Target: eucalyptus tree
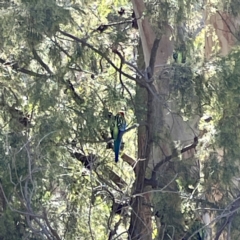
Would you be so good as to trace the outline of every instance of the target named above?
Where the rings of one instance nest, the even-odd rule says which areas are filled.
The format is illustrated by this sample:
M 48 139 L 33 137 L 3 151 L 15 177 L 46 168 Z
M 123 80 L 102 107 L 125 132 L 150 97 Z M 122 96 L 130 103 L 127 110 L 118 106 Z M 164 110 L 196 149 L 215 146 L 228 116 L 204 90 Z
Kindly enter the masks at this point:
M 139 158 L 146 160 L 139 162 L 136 175 L 134 198 L 132 200 L 133 211 L 129 231 L 133 239 L 141 236 L 145 239 L 152 239 L 155 232 L 158 239 L 219 239 L 220 235 L 225 233 L 225 238 L 236 237 L 237 229 L 233 227 L 237 225 L 236 211 L 239 207 L 238 202 L 239 197 L 237 180 L 238 168 L 236 146 L 238 142 L 237 132 L 230 121 L 224 122 L 226 111 L 230 104 L 234 110 L 238 101 L 235 97 L 234 91 L 237 87 L 238 49 L 233 47 L 238 42 L 238 18 L 233 10 L 234 2 L 222 2 L 212 1 L 204 2 L 186 1 L 162 2 L 146 1 L 132 1 L 140 34 L 142 49 L 139 65 L 147 74 L 143 75 L 145 91 L 141 88 L 137 90 L 137 94 L 145 105 L 145 120 L 147 125 L 139 128 Z M 226 87 L 232 81 L 236 82 L 232 87 L 225 90 L 222 84 Z M 152 220 L 154 214 L 156 218 L 155 226 Z M 224 58 L 232 49 L 234 49 L 230 55 Z M 228 233 L 223 232 L 228 225 Z M 232 161 L 226 161 L 229 155 Z M 231 138 L 233 131 L 235 137 Z M 213 182 L 211 176 L 215 176 Z M 236 153 L 233 158 L 232 152 Z M 231 97 L 225 94 L 229 93 Z

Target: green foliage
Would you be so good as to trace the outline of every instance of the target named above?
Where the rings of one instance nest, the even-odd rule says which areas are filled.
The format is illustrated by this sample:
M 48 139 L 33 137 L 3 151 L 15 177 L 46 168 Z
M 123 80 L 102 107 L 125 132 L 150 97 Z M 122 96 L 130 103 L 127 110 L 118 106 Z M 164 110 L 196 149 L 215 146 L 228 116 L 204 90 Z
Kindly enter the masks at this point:
M 114 165 L 112 150 L 106 150 L 106 140 L 103 136 L 109 137 L 107 113 L 111 110 L 115 115 L 121 107 L 126 107 L 127 123 L 134 123 L 136 117 L 138 121 L 145 124 L 148 107 L 145 100 L 146 93 L 130 79 L 117 71 L 121 64 L 121 60 L 114 50 L 118 50 L 126 60 L 135 58 L 132 53 L 136 40 L 131 29 L 132 11 L 129 1 L 122 0 L 116 1 L 85 1 L 25 0 L 12 2 L 4 0 L 0 4 L 0 39 L 1 43 L 0 62 L 0 159 L 0 239 L 7 239 L 53 239 L 56 232 L 61 239 L 106 239 L 120 217 L 123 223 L 119 228 L 122 232 L 128 228 L 128 214 L 118 217 L 112 214 L 112 206 L 114 202 L 128 201 L 131 194 L 131 187 L 135 177 L 131 167 L 124 162 Z M 185 118 L 197 113 L 211 113 L 214 120 L 209 145 L 203 143 L 197 157 L 203 158 L 204 147 L 211 149 L 209 157 L 205 159 L 202 171 L 203 177 L 200 181 L 199 176 L 192 173 L 193 159 L 183 161 L 177 160 L 169 163 L 166 174 L 157 176 L 157 182 L 164 188 L 178 172 L 177 181 L 172 182 L 169 193 L 160 191 L 153 195 L 153 212 L 158 215 L 160 223 L 167 227 L 159 230 L 158 235 L 167 239 L 170 235 L 180 239 L 184 233 L 190 234 L 202 226 L 191 209 L 196 207 L 201 193 L 197 185 L 201 183 L 201 189 L 210 195 L 214 188 L 222 193 L 218 206 L 223 207 L 235 198 L 228 193 L 237 194 L 237 188 L 231 184 L 233 176 L 238 176 L 239 146 L 239 124 L 240 56 L 238 48 L 234 49 L 230 55 L 209 63 L 204 63 L 204 31 L 198 34 L 195 39 L 188 29 L 196 30 L 195 19 L 200 17 L 201 4 L 194 0 L 180 0 L 178 1 L 148 1 L 146 5 L 147 9 L 145 13 L 158 35 L 163 36 L 166 24 L 176 26 L 174 51 L 178 52 L 179 60 L 171 65 L 170 93 L 169 100 L 178 103 L 176 112 Z M 134 157 L 136 150 L 136 134 L 134 130 L 125 135 L 125 151 Z M 232 236 L 238 236 L 239 217 L 232 222 L 233 229 Z M 237 11 L 234 0 L 226 6 Z M 122 17 L 117 12 L 121 6 L 126 10 Z M 120 77 L 131 94 L 131 97 L 120 81 Z M 144 69 L 143 57 L 140 61 L 140 70 Z M 132 75 L 128 68 L 123 67 L 123 72 Z M 103 31 L 98 30 L 102 23 L 107 28 Z M 221 148 L 223 155 L 218 154 L 215 148 Z M 163 141 L 157 135 L 155 141 Z M 181 196 L 190 199 L 182 201 Z M 140 58 L 144 54 L 139 50 Z M 212 69 L 205 73 L 205 68 Z
M 203 170 L 204 176 L 204 188 L 210 199 L 217 202 L 219 206 L 223 206 L 223 208 L 234 200 L 239 193 L 238 187 L 233 180 L 239 175 L 239 145 L 240 141 L 239 122 L 239 94 L 240 84 L 239 80 L 240 72 L 240 55 L 239 48 L 236 46 L 228 56 L 217 59 L 211 66 L 211 71 L 208 72 L 205 86 L 206 86 L 204 95 L 209 104 L 204 109 L 209 112 L 214 120 L 208 128 L 212 128 L 209 134 L 210 140 L 208 140 L 210 143 L 208 157 L 204 162 L 204 166 Z M 238 227 L 231 229 L 231 236 L 235 236 L 240 233 Z M 234 218 L 232 224 L 236 226 L 239 222 L 239 218 Z M 216 226 L 220 229 L 222 221 Z
M 160 236 L 164 236 L 164 238 L 167 238 L 167 236 L 173 236 L 177 238 L 180 237 L 183 231 L 183 220 L 182 216 L 181 209 L 179 208 L 181 200 L 177 196 L 173 197 L 171 193 L 165 193 L 161 194 L 157 193 L 154 198 L 154 208 L 156 212 L 155 214 L 159 219 L 161 225 L 165 226 L 159 233 Z
M 240 57 L 239 50 L 235 49 L 228 57 L 221 59 L 216 63 L 218 67 L 216 70 L 216 74 L 212 77 L 209 80 L 212 86 L 215 90 L 214 94 L 215 94 L 216 101 L 213 102 L 213 107 L 219 110 L 218 114 L 217 119 L 219 119 L 216 127 L 217 132 L 216 139 L 218 145 L 224 149 L 224 155 L 227 161 L 234 161 L 238 158 L 239 154 L 238 148 L 239 142 L 238 120 L 238 112 L 240 100 L 239 98 L 240 82 L 238 81 L 240 73 L 239 69 L 240 65 Z
M 205 78 L 202 74 L 194 73 L 192 64 L 184 64 L 186 65 L 178 64 L 173 64 L 172 76 L 169 82 L 170 83 L 169 87 L 170 93 L 169 97 L 176 103 L 176 107 L 175 111 L 180 114 L 186 118 L 189 118 L 193 114 L 202 114 L 204 110 L 202 106 L 209 104 L 210 100 L 209 92 L 206 93 L 206 82 Z
M 239 12 L 240 8 L 239 10 L 239 5 L 237 0 L 229 0 L 225 1 L 222 1 L 222 3 L 224 6 L 225 10 L 231 14 L 236 17 L 236 15 L 237 17 Z
M 12 212 L 10 209 L 6 209 L 2 214 L 0 218 L 0 238 L 8 240 L 17 240 L 21 239 L 26 235 L 25 226 L 23 219 L 17 214 Z M 38 239 L 40 238 L 35 238 Z
M 98 33 L 97 29 L 101 22 L 106 22 L 110 15 L 114 16 L 114 23 L 122 20 L 111 4 L 104 1 L 71 1 L 39 1 L 21 0 L 10 4 L 6 1 L 0 3 L 1 22 L 0 31 L 1 48 L 0 63 L 0 99 L 1 111 L 0 152 L 1 160 L 0 169 L 1 185 L 5 195 L 0 194 L 1 217 L 0 222 L 1 239 L 43 239 L 47 237 L 54 240 L 54 230 L 61 239 L 74 239 L 80 237 L 84 239 L 106 239 L 112 223 L 109 219 L 114 198 L 121 200 L 124 191 L 128 195 L 133 178 L 133 174 L 125 163 L 115 166 L 113 150 L 106 150 L 106 140 L 102 138 L 103 133 L 109 138 L 107 112 L 112 111 L 115 115 L 120 107 L 127 107 L 126 114 L 128 123 L 134 119 L 133 104 L 129 95 L 120 83 L 119 75 L 106 58 L 110 59 L 112 64 L 119 67 L 120 61 L 117 55 L 109 50 L 109 46 L 114 44 L 118 49 L 129 40 L 131 29 L 127 28 L 127 23 L 123 25 L 113 25 L 110 32 Z M 134 97 L 134 86 L 127 77 L 121 76 L 124 82 Z M 61 31 L 69 33 L 76 38 L 83 39 L 83 42 L 64 36 Z M 129 3 L 125 1 L 114 2 L 115 8 Z M 134 150 L 135 146 L 130 144 L 125 147 L 131 154 Z M 131 46 L 123 49 L 123 54 L 130 55 Z M 120 179 L 127 185 L 122 186 L 117 183 Z M 134 139 L 135 135 L 128 135 L 127 139 Z M 91 164 L 92 171 L 89 170 Z

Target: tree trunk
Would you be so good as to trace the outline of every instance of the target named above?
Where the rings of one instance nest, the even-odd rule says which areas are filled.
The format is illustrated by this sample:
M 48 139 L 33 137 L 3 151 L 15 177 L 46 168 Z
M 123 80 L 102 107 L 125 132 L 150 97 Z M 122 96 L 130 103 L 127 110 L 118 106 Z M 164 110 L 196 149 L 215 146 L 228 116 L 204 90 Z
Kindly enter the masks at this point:
M 229 14 L 219 11 L 213 14 L 211 14 L 209 9 L 207 7 L 206 14 L 206 25 L 209 25 L 208 31 L 206 31 L 205 38 L 205 56 L 208 60 L 213 54 L 217 54 L 213 52 L 214 47 L 216 50 L 216 45 L 220 46 L 217 50 L 218 50 L 222 56 L 226 55 L 230 52 L 232 48 L 240 38 L 237 33 L 237 29 L 239 28 L 240 24 L 240 18 L 230 16 Z
M 174 180 L 178 173 L 175 164 L 171 161 L 174 156 L 174 146 L 173 141 L 178 141 L 182 149 L 188 149 L 181 152 L 183 159 L 193 158 L 195 153 L 194 147 L 197 142 L 196 138 L 199 134 L 198 127 L 198 123 L 200 119 L 200 114 L 193 116 L 189 121 L 185 121 L 178 114 L 174 113 L 176 102 L 168 102 L 167 98 L 169 94 L 169 80 L 171 76 L 171 70 L 169 65 L 167 65 L 168 59 L 172 57 L 174 45 L 172 35 L 173 29 L 165 22 L 165 29 L 160 29 L 165 33 L 160 36 L 160 42 L 158 47 L 153 71 L 154 75 L 154 80 L 151 86 L 151 90 L 137 86 L 137 104 L 139 108 L 137 111 L 138 122 L 146 122 L 146 126 L 139 127 L 138 134 L 138 162 L 135 169 L 136 177 L 133 192 L 133 196 L 131 204 L 132 208 L 132 212 L 129 230 L 130 239 L 144 239 L 151 240 L 153 231 L 152 222 L 152 218 L 154 215 L 158 217 L 157 223 L 160 239 L 164 239 L 166 229 L 169 215 L 169 209 L 173 207 L 173 213 L 180 211 L 181 200 L 177 194 L 173 198 L 173 193 L 169 194 L 160 191 L 163 187 L 168 190 L 177 191 L 177 187 Z M 205 39 L 205 56 L 208 60 L 214 53 L 214 46 L 219 45 L 220 54 L 227 55 L 238 39 L 236 31 L 240 24 L 239 19 L 231 17 L 225 13 L 217 12 L 211 15 L 207 9 L 205 13 L 205 25 L 210 25 L 210 32 L 206 32 Z M 133 7 L 137 21 L 140 35 L 142 50 L 139 54 L 140 58 L 138 66 L 142 71 L 150 65 L 151 57 L 151 52 L 156 36 L 151 25 L 146 17 L 142 16 L 145 8 L 142 0 L 132 0 Z M 207 211 L 202 218 L 205 224 L 209 223 L 213 217 Z M 182 239 L 184 230 L 180 228 L 175 232 L 174 239 Z M 209 228 L 207 239 L 212 239 L 213 235 L 213 228 Z M 160 190 L 156 193 L 152 192 L 156 190 Z
M 135 169 L 136 179 L 134 186 L 132 202 L 131 201 L 132 212 L 129 230 L 130 239 L 142 239 L 151 240 L 153 231 L 152 224 L 152 218 L 154 215 L 160 217 L 157 221 L 159 226 L 163 226 L 159 235 L 164 236 L 164 232 L 167 227 L 166 223 L 171 217 L 164 209 L 172 209 L 171 211 L 180 212 L 180 199 L 178 195 L 171 195 L 160 192 L 160 189 L 167 186 L 167 190 L 177 191 L 177 187 L 175 182 L 176 172 L 174 164 L 170 162 L 173 156 L 173 139 L 181 142 L 182 147 L 191 144 L 198 133 L 197 124 L 200 116 L 195 116 L 191 122 L 185 122 L 179 115 L 170 113 L 168 109 L 174 110 L 174 103 L 167 102 L 169 90 L 169 78 L 171 73 L 165 66 L 169 58 L 172 58 L 174 42 L 171 39 L 172 29 L 166 22 L 164 34 L 160 38 L 160 42 L 157 51 L 154 70 L 154 82 L 149 85 L 152 90 L 137 86 L 137 105 L 141 108 L 137 112 L 138 121 L 146 123 L 146 126 L 139 127 L 138 134 L 138 162 Z M 147 18 L 143 18 L 144 4 L 142 0 L 132 0 L 134 10 L 138 23 L 142 48 L 142 52 L 139 53 L 140 63 L 138 67 L 142 70 L 150 65 L 151 52 L 156 36 Z M 183 229 L 179 229 L 179 236 L 175 234 L 174 238 L 179 239 L 183 236 Z M 192 149 L 184 153 L 187 157 L 192 156 Z M 160 206 L 163 198 L 167 206 Z M 153 194 L 152 189 L 158 189 L 159 193 Z

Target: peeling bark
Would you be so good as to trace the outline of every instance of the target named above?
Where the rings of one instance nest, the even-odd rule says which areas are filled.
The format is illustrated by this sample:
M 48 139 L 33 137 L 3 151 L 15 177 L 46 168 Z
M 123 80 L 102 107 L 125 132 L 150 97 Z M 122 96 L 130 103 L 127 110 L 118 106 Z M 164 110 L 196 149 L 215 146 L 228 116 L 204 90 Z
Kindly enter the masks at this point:
M 208 8 L 206 11 L 206 21 L 205 25 L 210 26 L 208 31 L 206 31 L 205 36 L 205 57 L 208 59 L 214 54 L 213 49 L 217 44 L 219 46 L 219 50 L 221 55 L 226 56 L 232 49 L 236 42 L 240 40 L 240 37 L 237 31 L 239 31 L 240 23 L 240 18 L 233 17 L 229 14 L 224 12 L 217 11 L 216 13 L 212 14 L 210 14 L 210 10 Z M 216 35 L 217 39 L 213 37 Z
M 178 115 L 170 113 L 169 110 L 174 108 L 174 103 L 167 102 L 169 90 L 169 76 L 165 77 L 165 73 L 163 78 L 161 73 L 165 70 L 163 66 L 167 64 L 173 53 L 174 44 L 172 36 L 172 29 L 166 22 L 164 32 L 160 37 L 160 42 L 156 53 L 155 66 L 153 70 L 154 81 L 149 84 L 149 88 L 145 89 L 141 87 L 137 87 L 137 95 L 140 95 L 138 103 L 141 107 L 147 110 L 142 112 L 146 119 L 140 119 L 147 123 L 147 126 L 141 126 L 138 130 L 138 162 L 135 169 L 136 179 L 133 190 L 133 195 L 138 195 L 132 199 L 131 203 L 132 211 L 129 232 L 129 239 L 140 239 L 152 240 L 152 219 L 153 213 L 151 208 L 153 195 L 150 193 L 140 195 L 144 192 L 151 192 L 152 186 L 146 185 L 146 179 L 150 179 L 153 172 L 158 163 L 167 156 L 172 155 L 173 147 L 173 140 L 178 140 L 183 147 L 194 143 L 194 139 L 198 133 L 197 124 L 200 118 L 199 116 L 195 116 L 193 120 L 186 122 Z M 138 21 L 138 25 L 141 41 L 144 63 L 146 65 L 139 69 L 143 69 L 150 66 L 151 58 L 151 52 L 156 36 L 149 22 L 147 17 L 143 17 L 144 5 L 143 1 L 139 0 L 132 0 L 133 8 Z M 174 167 L 169 165 L 167 161 L 158 168 L 158 175 L 166 176 L 166 183 L 171 181 L 174 176 Z M 183 153 L 188 157 L 193 155 L 192 148 L 187 151 Z M 171 187 L 176 189 L 176 185 L 173 180 Z M 154 91 L 149 91 L 150 87 Z
M 141 126 L 138 130 L 138 156 L 141 161 L 138 161 L 135 168 L 136 179 L 133 190 L 133 195 L 138 195 L 131 201 L 132 211 L 129 232 L 130 239 L 140 239 L 152 240 L 152 212 L 151 208 L 153 195 L 150 193 L 141 195 L 142 192 L 151 191 L 152 187 L 158 187 L 158 183 L 152 179 L 154 169 L 161 164 L 156 174 L 168 177 L 175 171 L 170 165 L 170 161 L 167 157 L 173 155 L 173 141 L 178 141 L 183 149 L 189 149 L 181 153 L 183 159 L 194 157 L 195 153 L 196 137 L 199 136 L 198 123 L 201 117 L 197 115 L 193 116 L 189 121 L 184 121 L 182 117 L 173 112 L 176 107 L 176 103 L 167 101 L 167 97 L 169 93 L 169 85 L 170 71 L 164 69 L 168 62 L 168 59 L 172 57 L 174 46 L 172 35 L 173 29 L 166 23 L 165 28 L 161 37 L 158 49 L 156 53 L 155 66 L 153 70 L 154 79 L 152 86 L 155 90 L 154 94 L 146 89 L 138 87 L 137 95 L 141 95 L 141 100 L 139 103 L 148 110 L 144 113 L 147 126 Z M 214 48 L 218 43 L 220 54 L 227 55 L 239 38 L 237 32 L 240 25 L 239 19 L 231 17 L 226 13 L 217 12 L 211 15 L 208 8 L 205 13 L 205 26 L 210 26 L 210 30 L 205 32 L 205 55 L 206 59 L 210 59 L 214 52 Z M 141 70 L 146 68 L 150 65 L 151 57 L 151 50 L 156 37 L 152 27 L 147 18 L 142 16 L 145 9 L 143 0 L 132 0 L 133 7 L 137 20 L 141 41 L 144 62 L 145 66 L 142 66 Z M 206 212 L 203 217 L 203 222 L 208 223 L 213 218 Z M 213 230 L 209 228 L 209 234 L 208 239 L 212 239 Z M 163 228 L 162 234 L 164 231 L 164 222 L 157 225 Z M 168 159 L 161 165 L 162 159 Z M 195 172 L 190 169 L 190 173 Z M 171 186 L 174 188 L 174 182 Z

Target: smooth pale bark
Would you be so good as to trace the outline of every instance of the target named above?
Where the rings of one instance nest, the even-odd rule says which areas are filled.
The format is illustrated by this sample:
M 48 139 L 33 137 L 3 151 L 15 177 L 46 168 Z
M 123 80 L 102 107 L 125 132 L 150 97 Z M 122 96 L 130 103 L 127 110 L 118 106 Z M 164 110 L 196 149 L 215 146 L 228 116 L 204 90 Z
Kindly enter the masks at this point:
M 209 13 L 209 9 L 207 7 L 206 14 L 206 21 L 205 25 L 209 27 L 205 35 L 205 56 L 208 60 L 214 53 L 213 49 L 214 49 L 217 44 L 219 47 L 220 54 L 224 56 L 228 54 L 229 53 L 236 42 L 236 40 L 240 40 L 240 38 L 236 33 L 240 25 L 240 18 L 238 17 L 233 17 L 226 13 L 218 11 L 216 13 L 212 14 Z
M 185 122 L 179 114 L 174 114 L 175 102 L 167 102 L 169 90 L 169 73 L 164 67 L 172 57 L 174 45 L 172 34 L 172 30 L 170 26 L 166 24 L 162 35 L 160 41 L 155 61 L 154 76 L 154 80 L 153 84 L 156 91 L 155 95 L 145 89 L 137 87 L 137 95 L 141 95 L 138 103 L 146 106 L 147 110 L 144 119 L 148 126 L 139 127 L 138 136 L 138 156 L 140 160 L 135 168 L 136 178 L 133 193 L 136 197 L 132 199 L 131 205 L 132 207 L 132 213 L 129 231 L 130 239 L 139 239 L 152 240 L 152 197 L 151 193 L 140 194 L 152 190 L 152 186 L 146 186 L 146 182 L 143 178 L 150 178 L 153 172 L 154 167 L 166 157 L 172 155 L 173 141 L 178 141 L 182 147 L 193 143 L 194 137 L 198 135 L 198 126 L 199 116 L 194 116 L 190 122 Z M 138 24 L 142 47 L 143 57 L 145 65 L 143 69 L 149 66 L 151 51 L 156 36 L 150 23 L 147 17 L 143 18 L 142 14 L 144 10 L 144 4 L 142 0 L 132 0 L 133 7 L 135 14 L 138 19 Z M 172 175 L 166 163 L 156 171 L 168 177 Z M 186 158 L 193 155 L 194 150 L 190 149 L 184 153 Z M 174 112 L 169 112 L 170 108 Z M 168 107 L 166 109 L 166 103 Z M 162 97 L 157 97 L 157 95 Z M 172 184 L 174 185 L 174 180 Z
M 206 18 L 205 25 L 209 27 L 205 34 L 205 55 L 206 59 L 209 59 L 216 54 L 216 46 L 218 46 L 218 53 L 223 56 L 226 56 L 232 49 L 236 43 L 236 41 L 240 39 L 236 33 L 239 28 L 240 24 L 240 17 L 234 17 L 224 12 L 217 11 L 216 13 L 210 13 L 210 9 L 206 7 Z M 216 202 L 221 201 L 223 194 L 218 190 L 218 186 L 212 186 L 212 193 L 207 195 L 206 194 L 206 199 L 210 202 Z M 210 240 L 214 238 L 216 234 L 215 224 L 211 224 L 208 228 L 206 228 L 208 235 L 206 240 Z M 213 221 L 215 215 L 210 213 L 207 210 L 203 216 L 203 223 L 208 224 Z M 222 232 L 221 236 L 219 236 L 219 240 L 227 239 L 226 234 L 227 236 L 227 227 L 226 230 Z M 223 154 L 222 149 L 218 149 L 218 155 L 220 159 Z M 238 181 L 233 179 L 233 184 L 239 184 Z M 218 160 L 221 161 L 221 159 Z
M 142 104 L 148 102 L 146 106 L 148 110 L 145 119 L 148 125 L 147 127 L 140 127 L 138 134 L 138 144 L 139 148 L 138 157 L 144 161 L 139 161 L 135 168 L 136 180 L 133 195 L 152 190 L 150 186 L 146 187 L 144 183 L 144 177 L 149 177 L 154 168 L 164 157 L 172 154 L 171 149 L 172 141 L 177 141 L 183 147 L 193 143 L 193 138 L 199 134 L 198 128 L 199 116 L 194 116 L 187 122 L 182 119 L 178 114 L 173 114 L 176 104 L 172 102 L 161 101 L 150 93 L 143 89 L 138 88 L 139 93 L 142 97 Z M 227 55 L 236 42 L 235 30 L 240 25 L 240 21 L 236 18 L 229 17 L 226 13 L 217 12 L 211 16 L 206 10 L 205 15 L 205 25 L 210 26 L 211 32 L 206 32 L 205 39 L 205 56 L 208 60 L 213 53 L 214 47 L 219 44 L 221 55 Z M 172 56 L 174 45 L 173 39 L 171 35 L 173 30 L 170 26 L 166 24 L 157 52 L 154 71 L 154 84 L 157 94 L 161 96 L 168 96 L 169 90 L 169 76 L 170 72 L 165 71 L 164 65 L 167 65 L 168 61 Z M 152 194 L 148 193 L 133 199 L 132 204 L 133 212 L 129 232 L 132 239 L 142 238 L 148 240 L 152 239 L 152 223 L 151 219 L 152 213 L 150 209 Z M 145 8 L 142 0 L 132 0 L 133 7 L 135 14 L 138 19 L 138 24 L 142 47 L 145 68 L 149 66 L 152 45 L 156 37 L 152 27 L 147 18 L 141 17 Z M 183 159 L 194 156 L 195 150 L 191 149 L 183 153 Z M 203 221 L 208 224 L 212 217 L 206 212 L 203 217 Z M 164 141 L 159 141 L 159 145 L 152 138 L 158 136 L 162 138 L 164 134 L 165 138 Z M 163 169 L 158 169 L 159 172 L 167 171 L 167 167 Z M 209 240 L 212 236 L 212 232 L 209 228 Z M 168 109 L 163 105 L 167 103 Z M 167 139 L 166 133 L 169 134 Z M 169 111 L 171 108 L 171 114 Z

